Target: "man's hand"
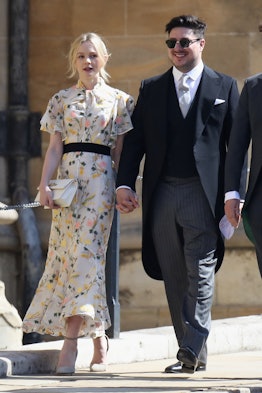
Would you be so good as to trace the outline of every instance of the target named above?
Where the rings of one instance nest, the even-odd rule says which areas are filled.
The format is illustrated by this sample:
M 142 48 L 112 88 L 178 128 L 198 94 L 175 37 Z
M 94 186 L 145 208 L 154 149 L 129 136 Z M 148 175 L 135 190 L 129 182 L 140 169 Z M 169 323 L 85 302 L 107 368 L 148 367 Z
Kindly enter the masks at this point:
M 139 207 L 138 198 L 135 192 L 132 190 L 125 188 L 121 188 L 117 190 L 116 195 L 116 209 L 121 213 L 129 213 L 133 211 L 134 209 Z
M 230 222 L 233 227 L 237 228 L 239 224 L 241 217 L 240 199 L 230 199 L 225 202 L 225 208 L 224 206 L 225 213 L 229 222 Z

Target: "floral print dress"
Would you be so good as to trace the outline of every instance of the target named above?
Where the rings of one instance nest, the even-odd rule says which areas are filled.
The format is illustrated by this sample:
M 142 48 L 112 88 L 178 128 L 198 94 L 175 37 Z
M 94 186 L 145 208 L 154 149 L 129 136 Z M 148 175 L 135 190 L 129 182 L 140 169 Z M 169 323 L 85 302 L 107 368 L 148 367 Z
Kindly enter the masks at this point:
M 66 336 L 66 319 L 71 316 L 80 315 L 83 319 L 80 335 L 89 336 L 94 338 L 103 334 L 110 325 L 110 319 L 106 299 L 105 275 L 106 252 L 114 211 L 115 180 L 111 157 L 106 155 L 87 152 L 70 152 L 63 155 L 58 171 L 58 178 L 72 178 L 78 180 L 78 191 L 70 207 L 52 210 L 52 221 L 47 258 L 44 272 L 37 289 L 35 295 L 23 321 L 23 329 L 26 333 L 35 332 L 57 336 Z M 51 133 L 61 132 L 63 143 L 86 142 L 105 145 L 114 148 L 117 136 L 125 133 L 132 129 L 131 116 L 134 106 L 134 101 L 132 97 L 125 93 L 109 86 L 101 79 L 93 90 L 87 90 L 80 81 L 74 86 L 59 92 L 50 99 L 46 112 L 41 120 L 41 130 Z

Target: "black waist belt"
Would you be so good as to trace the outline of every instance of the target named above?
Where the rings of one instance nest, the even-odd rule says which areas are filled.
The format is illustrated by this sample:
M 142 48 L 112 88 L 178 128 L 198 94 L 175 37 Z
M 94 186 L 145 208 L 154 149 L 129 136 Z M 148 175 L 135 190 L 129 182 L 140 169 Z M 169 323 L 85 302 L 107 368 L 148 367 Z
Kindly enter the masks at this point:
M 63 154 L 71 152 L 82 151 L 86 152 L 90 152 L 107 155 L 110 155 L 110 147 L 103 145 L 92 143 L 84 143 L 80 142 L 78 143 L 72 143 L 64 144 L 63 147 Z

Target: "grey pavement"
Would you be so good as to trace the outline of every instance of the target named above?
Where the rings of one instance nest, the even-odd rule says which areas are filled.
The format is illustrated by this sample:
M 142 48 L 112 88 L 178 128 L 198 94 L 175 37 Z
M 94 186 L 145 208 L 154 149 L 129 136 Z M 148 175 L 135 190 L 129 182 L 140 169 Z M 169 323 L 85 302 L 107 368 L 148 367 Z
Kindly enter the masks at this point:
M 103 373 L 90 373 L 89 366 L 92 354 L 92 343 L 90 339 L 79 339 L 78 354 L 76 365 L 76 373 L 71 377 L 54 376 L 54 373 L 62 341 L 54 341 L 24 346 L 15 351 L 0 351 L 0 392 L 55 393 L 106 392 L 131 392 L 136 393 L 149 392 L 177 392 L 181 393 L 198 392 L 216 393 L 220 392 L 243 393 L 262 393 L 262 315 L 216 320 L 212 322 L 212 327 L 208 342 L 208 349 L 209 353 L 207 370 L 203 372 L 197 372 L 192 375 L 186 374 L 166 374 L 162 372 L 166 366 L 176 361 L 177 346 L 172 326 L 125 332 L 121 332 L 119 339 L 110 339 L 107 371 Z

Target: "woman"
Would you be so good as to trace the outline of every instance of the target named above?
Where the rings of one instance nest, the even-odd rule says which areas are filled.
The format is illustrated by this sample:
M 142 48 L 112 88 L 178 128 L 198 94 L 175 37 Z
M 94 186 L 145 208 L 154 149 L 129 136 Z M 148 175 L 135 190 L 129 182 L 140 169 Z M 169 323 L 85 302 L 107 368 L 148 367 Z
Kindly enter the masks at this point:
M 125 133 L 132 129 L 131 116 L 134 105 L 133 97 L 107 85 L 108 75 L 105 69 L 109 56 L 106 46 L 100 37 L 93 33 L 86 33 L 78 37 L 71 46 L 69 54 L 69 67 L 70 77 L 78 76 L 77 84 L 59 92 L 52 97 L 41 121 L 41 130 L 50 132 L 50 141 L 45 157 L 39 189 L 41 205 L 54 209 L 52 215 L 52 222 L 46 266 L 31 304 L 23 321 L 23 329 L 26 333 L 35 332 L 57 336 L 65 336 L 57 367 L 57 374 L 74 374 L 77 352 L 77 338 L 87 336 L 93 338 L 94 352 L 90 367 L 91 371 L 105 371 L 108 346 L 105 330 L 110 326 L 110 318 L 106 301 L 105 274 L 106 251 L 114 212 L 115 169 L 117 169 Z M 59 208 L 54 204 L 48 183 L 54 173 L 58 169 L 58 178 L 72 178 L 78 180 L 78 189 L 70 208 Z

